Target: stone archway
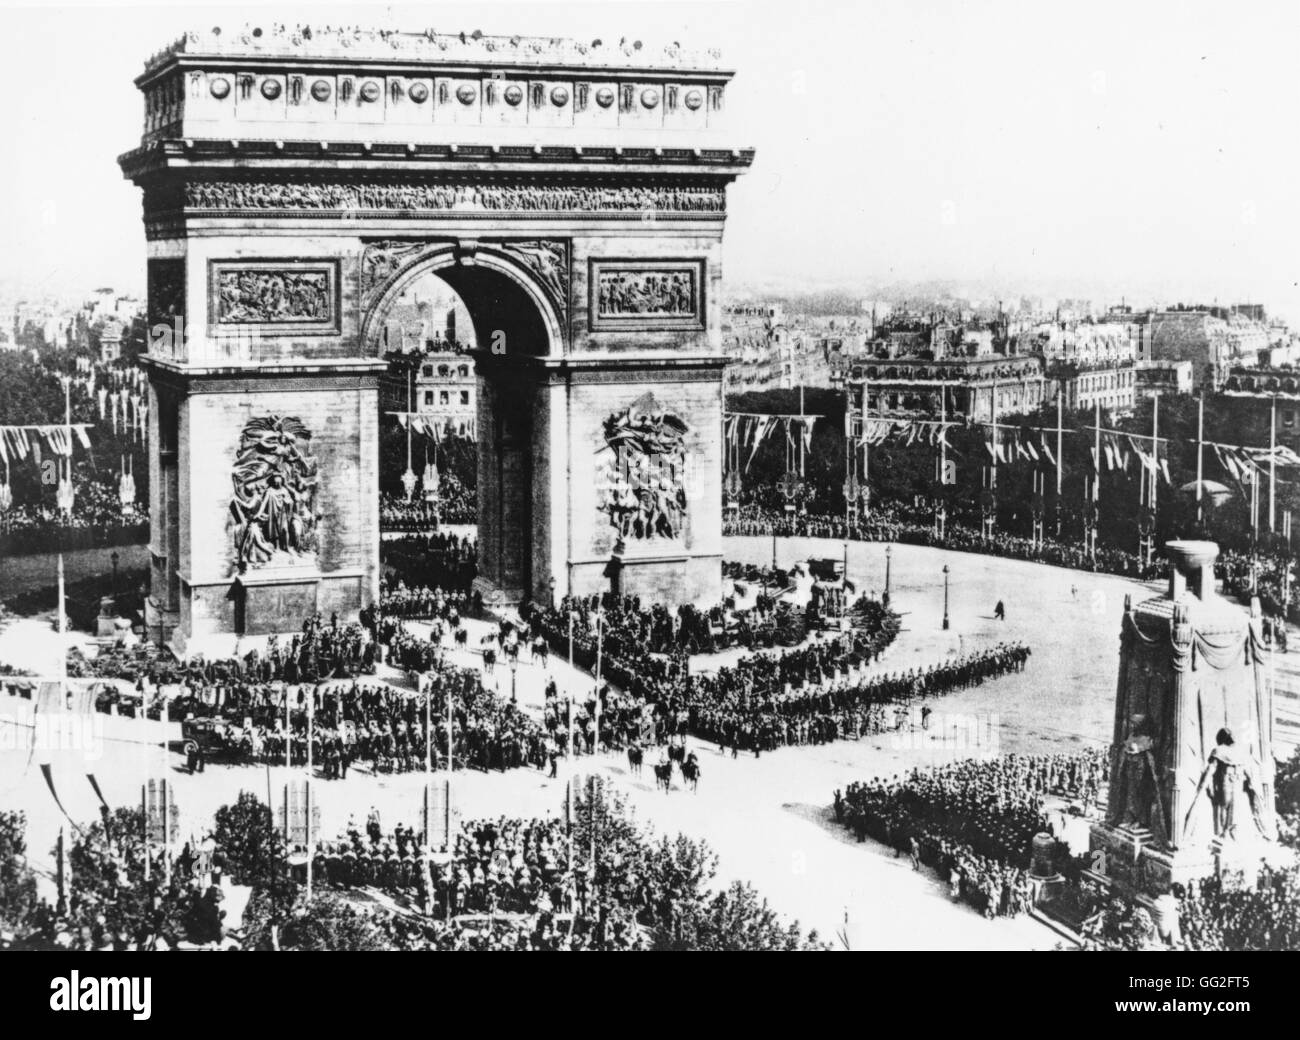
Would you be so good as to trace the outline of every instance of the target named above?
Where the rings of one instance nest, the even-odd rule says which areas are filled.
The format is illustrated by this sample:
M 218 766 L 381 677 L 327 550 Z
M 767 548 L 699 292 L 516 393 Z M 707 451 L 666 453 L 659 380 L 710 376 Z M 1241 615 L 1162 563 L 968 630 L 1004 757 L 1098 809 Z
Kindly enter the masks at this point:
M 141 146 L 120 158 L 124 173 L 143 190 L 148 259 L 152 562 L 149 628 L 183 647 L 210 636 L 292 630 L 312 611 L 350 617 L 379 595 L 378 403 L 386 368 L 376 338 L 384 310 L 410 280 L 432 271 L 458 292 L 475 323 L 479 380 L 481 575 L 512 598 L 602 592 L 616 572 L 621 589 L 650 600 L 714 602 L 720 590 L 722 412 L 721 261 L 727 185 L 752 163 L 753 151 L 733 147 L 725 134 L 723 96 L 732 75 L 712 54 L 615 50 L 556 40 L 350 33 L 186 36 L 154 56 L 136 82 L 146 98 Z
M 535 420 L 544 407 L 546 384 L 538 368 L 520 361 L 563 357 L 565 348 L 560 312 L 568 293 L 567 243 L 530 240 L 495 240 L 478 242 L 388 241 L 367 244 L 363 257 L 363 271 L 368 272 L 362 340 L 368 350 L 377 349 L 379 332 L 394 302 L 423 277 L 435 274 L 457 293 L 471 317 L 480 354 L 492 357 L 496 363 L 479 365 L 478 479 L 479 505 L 478 534 L 480 578 L 485 589 L 498 589 L 509 603 L 548 593 L 553 572 L 545 531 L 549 530 L 551 501 L 568 497 L 566 469 L 557 471 L 547 464 L 553 453 L 548 426 Z M 540 475 L 548 474 L 552 486 L 543 485 Z

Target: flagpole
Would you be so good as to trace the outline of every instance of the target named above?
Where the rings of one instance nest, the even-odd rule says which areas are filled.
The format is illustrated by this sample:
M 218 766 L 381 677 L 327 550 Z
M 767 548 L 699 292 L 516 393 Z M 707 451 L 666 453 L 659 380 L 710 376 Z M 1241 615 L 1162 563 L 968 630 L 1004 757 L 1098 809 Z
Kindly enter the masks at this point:
M 1275 534 L 1275 499 L 1276 465 L 1276 396 L 1274 394 L 1271 405 L 1270 432 L 1270 477 L 1269 500 L 1269 527 L 1270 535 Z
M 306 899 L 310 903 L 312 896 L 314 847 L 312 829 L 311 779 L 313 774 L 313 732 L 315 688 L 308 693 L 307 708 L 306 754 L 306 763 L 304 785 L 306 856 Z
M 593 754 L 599 754 L 600 730 L 601 680 L 603 641 L 603 628 L 604 614 L 603 610 L 597 609 L 597 622 L 598 636 L 597 641 L 595 705 L 594 718 L 595 738 L 593 748 Z
M 947 382 L 942 382 L 940 388 L 941 416 L 941 423 L 939 431 L 940 449 L 940 473 L 938 515 L 939 536 L 942 540 L 945 536 L 946 502 L 944 489 L 946 485 L 946 392 Z
M 1056 532 L 1058 539 L 1060 535 L 1061 519 L 1060 499 L 1062 487 L 1062 460 L 1063 394 L 1057 393 L 1057 423 L 1056 484 L 1056 494 L 1057 498 L 1056 515 Z
M 566 697 L 568 720 L 568 756 L 572 767 L 574 754 L 574 724 L 572 700 L 573 696 L 571 688 L 566 691 Z M 568 620 L 569 624 L 568 639 L 568 653 L 570 672 L 570 682 L 572 678 L 573 664 L 574 612 L 570 604 Z
M 1150 507 L 1154 516 L 1157 509 L 1159 470 L 1158 406 L 1160 393 L 1156 393 L 1153 397 L 1153 415 L 1152 454 L 1153 466 L 1151 478 Z
M 846 531 L 851 524 L 852 500 L 851 490 L 853 455 L 853 445 L 851 411 L 849 404 L 849 394 L 846 387 L 845 430 L 845 481 L 844 485 L 845 501 L 845 517 Z
M 863 452 L 863 485 L 867 488 L 862 513 L 863 520 L 868 519 L 870 514 L 869 461 L 870 440 L 867 435 L 868 429 L 867 421 L 868 417 L 868 391 L 869 381 L 864 378 L 862 396 L 862 430 Z
M 1101 462 L 1100 398 L 1095 398 L 1094 403 L 1095 425 L 1094 469 L 1093 486 L 1093 508 L 1090 512 L 1089 518 L 1090 536 L 1090 552 L 1094 562 L 1096 557 L 1099 522 L 1099 509 Z
M 1203 451 L 1204 443 L 1203 439 L 1204 415 L 1204 394 L 1202 393 L 1199 398 L 1198 417 L 1196 489 L 1197 513 L 1198 526 L 1203 524 Z
M 799 469 L 801 481 L 805 477 L 804 438 L 804 399 L 805 389 L 801 382 L 800 391 L 800 430 L 799 453 Z

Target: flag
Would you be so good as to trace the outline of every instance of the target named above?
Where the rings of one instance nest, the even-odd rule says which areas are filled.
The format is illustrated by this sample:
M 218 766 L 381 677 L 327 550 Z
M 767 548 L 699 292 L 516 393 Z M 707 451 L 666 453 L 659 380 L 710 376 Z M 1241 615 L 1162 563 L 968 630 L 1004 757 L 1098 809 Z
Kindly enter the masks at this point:
M 1042 446 L 1042 450 L 1045 456 L 1051 465 L 1056 466 L 1057 462 L 1045 438 L 1043 439 Z
M 804 418 L 802 432 L 805 451 L 811 455 L 811 445 L 813 430 L 815 419 L 814 417 Z
M 93 773 L 87 773 L 87 777 L 101 804 L 106 809 L 111 809 L 104 797 L 96 778 Z

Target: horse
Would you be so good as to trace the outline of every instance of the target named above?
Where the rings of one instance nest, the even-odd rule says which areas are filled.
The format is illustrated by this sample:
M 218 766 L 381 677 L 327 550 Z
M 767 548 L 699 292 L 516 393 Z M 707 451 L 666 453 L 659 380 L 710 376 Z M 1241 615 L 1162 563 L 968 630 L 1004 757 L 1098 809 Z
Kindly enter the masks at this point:
M 679 766 L 684 764 L 686 752 L 685 746 L 681 744 L 670 744 L 668 748 L 668 755 L 670 762 L 676 762 Z
M 539 636 L 532 641 L 531 646 L 532 661 L 535 663 L 540 659 L 545 666 L 549 661 L 549 645 L 543 637 Z
M 693 792 L 698 790 L 698 782 L 700 774 L 700 769 L 697 761 L 693 757 L 683 763 L 681 767 L 684 781 L 689 784 Z
M 656 786 L 662 786 L 666 794 L 671 790 L 672 766 L 672 762 L 670 762 L 658 763 L 653 766 L 656 779 Z
M 496 661 L 496 653 L 494 649 L 484 649 L 483 654 L 483 669 L 486 674 L 494 674 L 494 668 Z
M 454 635 L 455 644 L 459 647 L 463 648 L 467 648 L 468 638 L 468 632 L 466 628 L 462 626 L 456 629 Z
M 641 775 L 644 755 L 643 749 L 638 744 L 633 744 L 628 747 L 627 751 L 630 771 L 638 776 Z

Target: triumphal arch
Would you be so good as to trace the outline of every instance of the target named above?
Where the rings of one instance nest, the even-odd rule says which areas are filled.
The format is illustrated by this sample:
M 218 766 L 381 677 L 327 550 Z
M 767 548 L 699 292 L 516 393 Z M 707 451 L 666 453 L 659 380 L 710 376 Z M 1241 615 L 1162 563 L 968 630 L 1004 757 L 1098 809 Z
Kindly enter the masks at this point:
M 151 631 L 181 647 L 213 633 L 284 631 L 315 610 L 347 617 L 378 597 L 378 382 L 386 369 L 381 338 L 387 311 L 414 281 L 433 272 L 457 291 L 471 314 L 478 348 L 480 580 L 509 601 L 608 589 L 679 602 L 716 598 L 720 583 L 722 378 L 719 293 L 726 186 L 752 162 L 753 152 L 732 146 L 724 124 L 724 96 L 732 75 L 715 55 L 639 44 L 412 33 L 302 30 L 189 34 L 151 58 L 136 82 L 146 101 L 143 141 L 119 160 L 126 176 L 143 189 L 148 271 L 152 551 Z

